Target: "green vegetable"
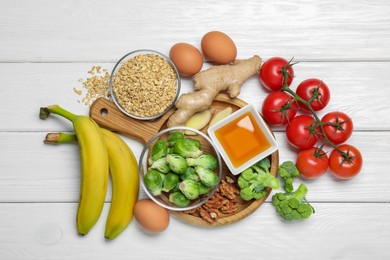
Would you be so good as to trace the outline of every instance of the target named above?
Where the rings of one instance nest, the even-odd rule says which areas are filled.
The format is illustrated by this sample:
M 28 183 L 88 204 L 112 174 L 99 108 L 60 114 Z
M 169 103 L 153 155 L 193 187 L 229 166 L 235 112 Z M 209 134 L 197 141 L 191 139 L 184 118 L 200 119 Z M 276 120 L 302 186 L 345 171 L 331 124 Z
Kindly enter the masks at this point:
M 179 187 L 180 183 L 180 179 L 179 181 L 171 191 L 171 192 L 175 192 L 180 191 Z
M 256 199 L 257 200 L 263 198 L 266 194 L 265 188 L 269 187 L 273 189 L 280 189 L 280 184 L 278 179 L 269 172 L 270 166 L 270 162 L 268 158 L 266 158 L 253 165 L 241 173 L 238 179 L 238 184 L 240 188 L 240 195 L 242 199 L 248 201 L 252 199 Z
M 162 190 L 163 184 L 164 179 L 162 174 L 158 171 L 154 169 L 150 169 L 145 175 L 144 178 L 144 182 L 146 187 L 150 193 L 154 196 L 160 195 Z
M 164 157 L 159 159 L 158 159 L 155 161 L 153 163 L 150 167 L 151 169 L 155 169 L 162 173 L 167 173 L 171 170 L 166 161 L 166 158 Z
M 213 156 L 209 154 L 203 154 L 196 158 L 187 158 L 187 165 L 190 166 L 200 166 L 209 169 L 213 171 L 217 168 L 218 164 L 217 159 Z
M 248 201 L 252 199 L 256 199 L 256 200 L 260 199 L 265 196 L 266 192 L 266 190 L 260 186 L 259 187 L 255 187 L 249 186 L 250 187 L 246 187 L 240 190 L 240 195 L 243 200 Z
M 203 195 L 209 192 L 211 188 L 207 186 L 200 182 L 198 182 L 199 190 L 199 194 L 202 195 Z
M 169 196 L 169 201 L 180 207 L 185 207 L 189 205 L 190 200 L 183 195 L 180 191 L 178 191 L 171 193 Z
M 192 138 L 185 138 L 190 142 L 196 147 L 199 149 L 201 149 L 201 144 L 199 140 Z
M 168 146 L 170 147 L 174 146 L 174 145 L 178 139 L 179 140 L 184 139 L 184 135 L 183 132 L 176 131 L 178 132 L 174 132 L 168 136 L 167 140 L 168 142 Z
M 191 200 L 198 198 L 200 194 L 199 191 L 199 189 L 198 182 L 191 180 L 187 179 L 187 180 L 182 181 L 179 186 L 180 191 L 185 195 L 185 197 Z
M 307 187 L 302 183 L 297 190 L 293 192 L 279 193 L 274 194 L 272 198 L 272 203 L 276 208 L 277 213 L 284 219 L 288 221 L 307 219 L 314 212 L 314 208 L 310 204 L 306 202 L 305 197 L 308 191 Z
M 167 154 L 167 150 L 168 146 L 166 142 L 163 140 L 158 140 L 153 147 L 151 157 L 152 160 L 155 161 L 166 156 Z
M 269 159 L 267 158 L 263 158 L 265 159 L 260 160 L 255 167 L 258 166 L 266 172 L 270 173 L 269 172 L 270 167 L 271 169 L 271 164 Z
M 285 161 L 287 162 L 283 162 L 279 167 L 279 173 L 282 180 L 283 185 L 286 192 L 292 192 L 293 190 L 293 181 L 295 177 L 299 176 L 299 172 L 296 166 L 293 162 L 289 161 Z
M 199 181 L 199 177 L 197 173 L 196 172 L 194 167 L 187 167 L 187 168 L 183 175 L 182 173 L 180 176 L 181 180 L 190 179 L 198 182 Z
M 201 183 L 208 187 L 212 187 L 218 184 L 219 180 L 218 176 L 212 170 L 199 166 L 195 168 L 196 172 L 198 175 Z
M 166 161 L 169 167 L 174 173 L 178 174 L 182 174 L 186 171 L 187 167 L 186 159 L 183 157 L 177 154 L 169 154 L 165 157 L 166 159 Z
M 199 157 L 203 152 L 200 149 L 197 145 L 199 141 L 190 138 L 186 138 L 186 139 L 177 140 L 172 148 L 172 153 L 177 154 L 183 157 L 188 158 L 188 157 L 195 158 Z
M 163 183 L 162 191 L 167 192 L 168 192 L 176 187 L 176 186 L 179 182 L 179 177 L 175 173 L 169 172 L 165 177 Z

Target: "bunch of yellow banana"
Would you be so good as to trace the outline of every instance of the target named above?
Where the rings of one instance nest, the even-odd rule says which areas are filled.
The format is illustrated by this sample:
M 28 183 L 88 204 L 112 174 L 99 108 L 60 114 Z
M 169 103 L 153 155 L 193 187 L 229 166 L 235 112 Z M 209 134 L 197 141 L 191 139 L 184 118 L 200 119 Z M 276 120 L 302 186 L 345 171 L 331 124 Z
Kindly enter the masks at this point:
M 126 143 L 117 135 L 110 131 L 99 127 L 92 119 L 86 116 L 77 116 L 67 111 L 56 105 L 43 108 L 41 108 L 40 117 L 44 120 L 51 113 L 60 115 L 72 121 L 76 135 L 64 133 L 50 133 L 46 136 L 45 143 L 73 143 L 78 142 L 80 147 L 81 163 L 81 185 L 79 205 L 77 215 L 77 227 L 79 234 L 85 235 L 95 225 L 101 214 L 105 199 L 108 181 L 108 171 L 111 175 L 112 185 L 112 199 L 109 213 L 107 218 L 105 230 L 105 237 L 110 240 L 116 238 L 129 224 L 132 218 L 134 205 L 138 198 L 139 182 L 137 171 L 138 167 L 137 161 L 133 153 Z

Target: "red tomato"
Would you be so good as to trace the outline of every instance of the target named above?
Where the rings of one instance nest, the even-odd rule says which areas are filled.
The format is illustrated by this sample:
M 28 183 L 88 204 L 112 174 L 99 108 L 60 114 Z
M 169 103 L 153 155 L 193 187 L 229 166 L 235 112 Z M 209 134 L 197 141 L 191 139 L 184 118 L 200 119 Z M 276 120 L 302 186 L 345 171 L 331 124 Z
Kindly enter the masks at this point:
M 298 107 L 297 103 L 292 96 L 286 93 L 281 91 L 276 91 L 278 92 L 273 92 L 269 94 L 266 98 L 263 103 L 262 110 L 262 114 L 265 119 L 269 124 L 274 125 L 285 125 L 296 115 Z
M 322 110 L 329 102 L 330 98 L 330 93 L 329 89 L 325 83 L 318 79 L 312 78 L 302 81 L 298 86 L 296 90 L 296 94 L 305 100 L 310 102 L 310 104 L 314 111 Z M 309 108 L 305 105 L 299 101 L 299 105 L 305 110 L 309 111 Z
M 297 158 L 296 165 L 299 171 L 302 176 L 308 179 L 315 179 L 323 175 L 327 171 L 328 167 L 328 157 L 322 149 L 313 147 L 299 152 Z
M 363 161 L 362 155 L 359 150 L 355 147 L 347 144 L 339 145 L 338 149 L 343 152 L 341 153 L 335 149 L 332 151 L 329 157 L 329 167 L 333 175 L 341 179 L 349 179 L 357 175 L 360 171 L 362 167 Z
M 259 77 L 260 79 L 261 85 L 270 90 L 274 91 L 278 91 L 282 88 L 283 84 L 283 75 L 285 75 L 287 85 L 290 85 L 294 76 L 294 71 L 292 67 L 292 64 L 283 58 L 279 57 L 273 57 L 264 62 L 260 69 Z
M 318 139 L 318 135 L 319 129 L 315 127 L 316 121 L 312 116 L 304 115 L 300 115 L 293 118 L 287 126 L 286 129 L 286 133 L 288 141 L 294 146 L 302 150 L 311 148 L 315 145 Z
M 353 123 L 350 117 L 346 114 L 337 110 L 336 112 L 330 112 L 325 115 L 321 120 L 324 124 L 323 123 L 323 128 L 326 136 L 332 143 L 336 144 L 340 144 L 344 142 L 351 136 L 353 129 Z

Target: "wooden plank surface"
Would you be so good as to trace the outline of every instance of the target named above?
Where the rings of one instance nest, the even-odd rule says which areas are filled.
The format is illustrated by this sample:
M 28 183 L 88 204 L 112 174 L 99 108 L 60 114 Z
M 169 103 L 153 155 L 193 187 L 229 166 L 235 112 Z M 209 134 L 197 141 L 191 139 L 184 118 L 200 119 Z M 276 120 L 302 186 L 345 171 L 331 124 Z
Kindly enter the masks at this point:
M 80 89 L 83 85 L 77 80 L 90 77 L 88 71 L 95 65 L 99 65 L 111 72 L 114 63 L 0 63 L 0 77 L 2 81 L 2 101 L 0 105 L 0 111 L 8 111 L 2 114 L 2 121 L 0 125 L 0 131 L 21 131 L 72 130 L 71 125 L 63 120 L 52 119 L 44 121 L 38 119 L 39 107 L 56 103 L 76 113 L 83 114 L 88 114 L 89 107 L 77 102 L 84 96 L 79 96 L 73 91 L 73 87 Z M 295 65 L 296 76 L 290 88 L 295 89 L 300 82 L 308 78 L 316 77 L 326 82 L 331 91 L 331 100 L 326 108 L 318 113 L 321 117 L 327 112 L 339 110 L 347 113 L 353 118 L 355 130 L 390 130 L 390 117 L 388 111 L 387 100 L 390 95 L 390 88 L 383 86 L 388 77 L 387 73 L 388 67 L 386 62 L 303 62 Z M 262 102 L 269 92 L 260 86 L 258 78 L 253 76 L 242 86 L 239 98 L 253 105 L 259 112 Z M 181 93 L 193 92 L 193 85 L 191 79 L 183 79 Z M 210 65 L 206 64 L 205 69 Z
M 26 133 L 2 132 L 0 136 L 0 155 L 0 164 L 3 169 L 0 173 L 0 202 L 77 202 L 79 194 L 79 166 L 80 168 L 78 149 L 76 145 L 47 145 L 42 142 L 47 132 L 30 132 Z M 349 142 L 360 149 L 364 157 L 364 167 L 360 175 L 349 181 L 338 181 L 329 173 L 316 180 L 300 180 L 307 184 L 310 189 L 308 196 L 309 201 L 336 202 L 390 202 L 390 193 L 388 186 L 390 179 L 388 172 L 388 161 L 382 158 L 390 158 L 390 143 L 382 141 L 390 139 L 390 132 L 355 132 Z M 277 132 L 276 136 L 279 146 L 280 156 L 279 161 L 295 160 L 297 152 L 288 145 L 284 132 Z M 122 136 L 132 149 L 136 157 L 139 158 L 143 146 L 138 142 Z M 107 200 L 111 199 L 111 188 L 109 187 Z
M 47 62 L 70 61 L 115 61 L 131 50 L 146 48 L 167 52 L 174 43 L 183 41 L 199 46 L 201 37 L 210 30 L 223 30 L 236 39 L 239 56 L 244 57 L 260 52 L 264 57 L 280 56 L 295 57 L 299 60 L 390 60 L 390 17 L 390 3 L 385 0 L 372 2 L 368 0 L 350 1 L 327 0 L 316 2 L 306 0 L 294 1 L 241 1 L 229 0 L 223 2 L 202 0 L 192 4 L 182 3 L 176 0 L 160 1 L 147 0 L 143 1 L 133 1 L 119 0 L 103 2 L 97 0 L 69 1 L 54 0 L 50 1 L 41 0 L 37 1 L 8 0 L 0 2 L 0 33 L 1 37 L 0 60 L 16 62 L 31 61 Z
M 330 0 L 316 1 L 300 0 L 292 2 L 287 0 L 267 1 L 200 1 L 192 2 L 174 0 L 160 1 L 146 0 L 142 1 L 54 0 L 2 0 L 0 4 L 0 238 L 0 259 L 260 259 L 389 259 L 390 227 L 390 201 L 388 165 L 390 154 L 390 109 L 388 105 L 390 89 L 387 85 L 390 60 L 390 2 L 386 0 L 372 1 L 367 0 L 345 1 Z M 364 157 L 364 167 L 358 177 L 348 181 L 335 180 L 329 173 L 317 180 L 297 180 L 296 185 L 303 181 L 309 188 L 307 199 L 313 203 L 317 213 L 306 221 L 297 223 L 284 223 L 277 217 L 269 199 L 257 211 L 238 223 L 215 229 L 208 229 L 191 226 L 172 217 L 168 230 L 158 236 L 144 233 L 134 220 L 126 231 L 115 241 L 108 242 L 103 239 L 105 220 L 111 199 L 110 185 L 102 217 L 88 236 L 82 238 L 76 234 L 75 221 L 80 182 L 78 149 L 76 145 L 49 146 L 41 142 L 48 131 L 73 131 L 70 123 L 54 117 L 44 121 L 38 119 L 39 107 L 57 103 L 77 114 L 88 114 L 89 107 L 77 101 L 82 98 L 74 93 L 73 88 L 81 88 L 80 78 L 87 78 L 91 66 L 98 65 L 111 71 L 117 60 L 130 51 L 143 48 L 155 49 L 167 54 L 171 46 L 178 42 L 188 42 L 200 48 L 200 38 L 209 30 L 221 30 L 230 35 L 238 46 L 238 58 L 245 58 L 257 54 L 266 59 L 275 55 L 301 62 L 294 66 L 296 75 L 292 86 L 294 90 L 303 79 L 314 77 L 324 80 L 331 89 L 331 102 L 319 115 L 336 110 L 347 112 L 353 119 L 355 131 L 348 143 L 358 146 Z M 257 77 L 252 77 L 245 84 L 239 97 L 259 110 L 268 92 L 261 88 Z M 274 131 L 280 147 L 280 161 L 295 160 L 297 151 L 288 145 L 283 128 L 275 126 Z M 144 147 L 134 139 L 123 137 L 138 157 Z M 181 93 L 193 91 L 191 79 L 183 79 Z M 147 197 L 142 190 L 139 198 Z M 206 62 L 203 69 L 212 65 Z
M 315 203 L 316 214 L 306 221 L 299 223 L 284 223 L 276 216 L 273 206 L 267 203 L 247 218 L 234 224 L 217 228 L 202 228 L 186 224 L 171 216 L 170 227 L 161 235 L 152 235 L 144 233 L 133 220 L 123 234 L 114 241 L 105 241 L 104 236 L 105 219 L 108 213 L 109 204 L 105 205 L 101 218 L 88 235 L 81 237 L 77 235 L 74 221 L 77 204 L 71 203 L 45 203 L 21 204 L 0 204 L 0 221 L 7 224 L 0 227 L 0 254 L 3 259 L 91 259 L 153 259 L 239 259 L 259 259 L 259 255 L 268 259 L 369 259 L 389 259 L 388 243 L 390 236 L 390 205 L 377 203 L 338 203 L 334 204 L 324 203 Z

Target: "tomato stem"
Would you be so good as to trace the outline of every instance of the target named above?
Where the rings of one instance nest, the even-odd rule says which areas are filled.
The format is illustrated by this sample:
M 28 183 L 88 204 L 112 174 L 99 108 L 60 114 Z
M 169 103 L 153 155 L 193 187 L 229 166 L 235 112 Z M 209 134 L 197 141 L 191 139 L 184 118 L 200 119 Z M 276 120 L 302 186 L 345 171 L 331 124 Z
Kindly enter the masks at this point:
M 326 122 L 326 123 L 322 122 L 320 118 L 318 116 L 315 110 L 312 108 L 311 103 L 315 98 L 312 98 L 308 100 L 308 101 L 302 98 L 294 91 L 288 86 L 287 81 L 289 76 L 290 76 L 287 70 L 291 66 L 296 64 L 297 62 L 293 63 L 291 58 L 285 69 L 284 67 L 282 70 L 282 79 L 283 85 L 281 90 L 288 93 L 293 96 L 293 97 L 296 101 L 300 102 L 307 107 L 313 116 L 316 122 L 316 123 L 315 127 L 319 127 L 319 128 L 324 139 L 324 143 L 326 143 L 333 147 L 336 150 L 343 156 L 345 161 L 351 161 L 352 157 L 349 154 L 342 151 L 326 136 L 325 131 L 323 126 L 326 124 L 331 125 L 329 124 L 333 125 L 333 123 Z M 341 123 L 344 123 L 342 122 L 338 122 L 334 123 L 337 127 L 341 127 Z

